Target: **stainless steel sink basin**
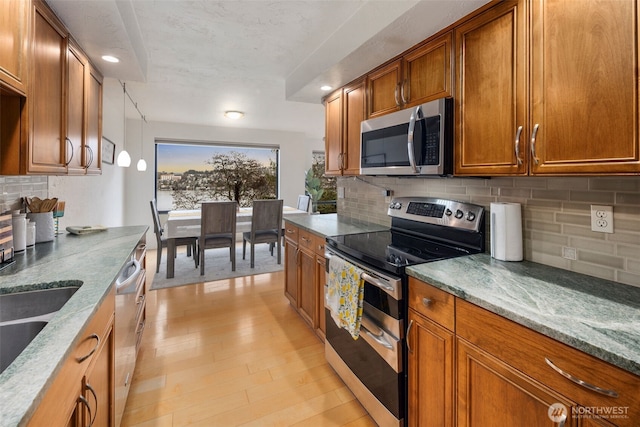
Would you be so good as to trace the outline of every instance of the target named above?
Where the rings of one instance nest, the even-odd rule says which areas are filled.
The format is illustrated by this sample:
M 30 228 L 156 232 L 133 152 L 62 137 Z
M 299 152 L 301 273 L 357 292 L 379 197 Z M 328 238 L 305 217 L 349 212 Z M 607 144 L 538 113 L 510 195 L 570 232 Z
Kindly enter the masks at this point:
M 5 294 L 0 294 L 0 324 L 14 320 L 31 318 L 57 312 L 71 297 L 78 289 L 81 282 L 78 282 L 78 286 L 71 286 Z
M 13 362 L 13 361 L 28 345 L 46 325 L 47 321 L 31 321 L 29 322 L 17 323 L 0 325 L 0 373 Z
M 52 317 L 59 311 L 78 289 L 82 282 L 71 282 L 70 286 L 50 288 L 6 294 L 0 294 L 0 374 L 11 364 L 47 324 Z

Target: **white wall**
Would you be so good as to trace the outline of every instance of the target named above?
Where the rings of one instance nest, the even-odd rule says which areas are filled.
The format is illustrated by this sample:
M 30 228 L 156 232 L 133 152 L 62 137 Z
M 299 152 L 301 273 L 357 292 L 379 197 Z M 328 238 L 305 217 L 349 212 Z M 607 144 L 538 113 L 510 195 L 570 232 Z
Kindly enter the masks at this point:
M 154 142 L 156 138 L 164 139 L 276 145 L 280 146 L 280 195 L 286 205 L 295 205 L 298 194 L 304 194 L 304 172 L 311 166 L 313 150 L 324 150 L 324 142 L 319 138 L 311 138 L 303 133 L 224 127 L 217 127 L 149 121 L 144 127 L 144 157 L 148 165 L 147 172 L 138 172 L 135 165 L 140 157 L 140 122 L 138 118 L 126 120 L 127 139 L 126 148 L 132 158 L 132 166 L 125 169 L 115 165 L 102 164 L 102 175 L 90 177 L 49 177 L 49 197 L 58 197 L 66 202 L 65 215 L 60 221 L 61 228 L 71 225 L 94 225 L 99 224 L 107 226 L 138 225 L 152 226 L 149 202 L 154 196 L 155 147 Z M 103 135 L 116 144 L 116 156 L 122 150 L 123 118 L 122 88 L 114 79 L 105 79 L 103 102 Z M 317 121 L 324 121 L 324 108 L 319 104 Z M 127 99 L 127 108 L 130 115 L 133 108 Z

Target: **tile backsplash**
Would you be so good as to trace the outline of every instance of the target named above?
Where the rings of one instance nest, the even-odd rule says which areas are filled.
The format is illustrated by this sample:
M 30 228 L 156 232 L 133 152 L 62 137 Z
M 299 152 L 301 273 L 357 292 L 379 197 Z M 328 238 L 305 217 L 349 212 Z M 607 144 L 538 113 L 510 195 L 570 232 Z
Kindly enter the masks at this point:
M 524 259 L 585 274 L 640 287 L 640 177 L 549 177 L 447 178 L 349 177 L 338 178 L 337 186 L 345 188 L 345 197 L 337 201 L 338 213 L 344 216 L 384 225 L 390 225 L 390 219 L 387 215 L 388 198 L 384 196 L 383 190 L 393 190 L 393 196 L 412 196 L 439 197 L 476 203 L 489 210 L 491 202 L 504 202 L 521 203 L 523 210 Z M 614 234 L 591 232 L 590 208 L 592 204 L 613 206 Z M 563 246 L 576 249 L 576 261 L 562 258 Z M 490 228 L 487 220 L 487 248 L 489 248 Z
M 4 212 L 8 210 L 22 209 L 21 197 L 38 197 L 43 199 L 48 197 L 48 176 L 0 176 L 0 212 Z

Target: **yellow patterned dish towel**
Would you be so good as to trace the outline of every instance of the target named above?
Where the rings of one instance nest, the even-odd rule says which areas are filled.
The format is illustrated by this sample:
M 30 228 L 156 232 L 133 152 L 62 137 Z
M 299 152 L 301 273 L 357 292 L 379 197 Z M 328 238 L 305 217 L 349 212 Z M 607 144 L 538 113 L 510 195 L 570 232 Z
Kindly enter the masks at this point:
M 347 330 L 354 339 L 358 339 L 363 309 L 364 283 L 364 279 L 362 278 L 363 270 L 344 260 L 334 255 L 329 262 L 329 269 L 328 286 L 326 298 L 327 306 L 331 312 L 331 316 L 338 326 Z

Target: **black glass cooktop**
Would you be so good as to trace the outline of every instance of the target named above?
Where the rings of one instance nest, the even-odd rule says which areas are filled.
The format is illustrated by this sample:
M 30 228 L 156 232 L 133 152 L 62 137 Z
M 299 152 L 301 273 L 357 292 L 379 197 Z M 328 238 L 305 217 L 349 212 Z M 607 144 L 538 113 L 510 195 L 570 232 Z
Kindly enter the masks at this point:
M 455 257 L 469 254 L 470 252 L 464 249 L 448 245 L 431 240 L 410 235 L 390 230 L 375 232 L 335 236 L 327 237 L 327 245 L 361 262 L 377 268 L 398 274 L 403 274 L 404 267 L 417 264 Z

